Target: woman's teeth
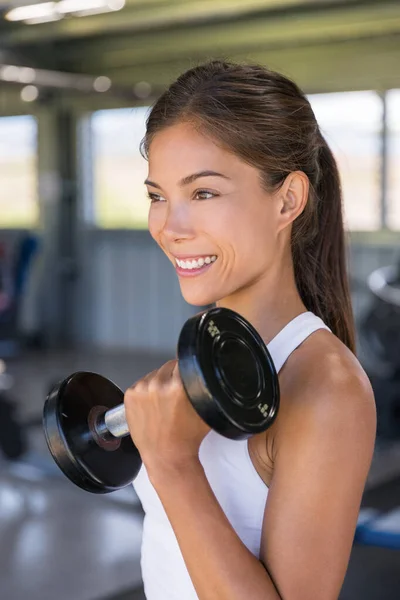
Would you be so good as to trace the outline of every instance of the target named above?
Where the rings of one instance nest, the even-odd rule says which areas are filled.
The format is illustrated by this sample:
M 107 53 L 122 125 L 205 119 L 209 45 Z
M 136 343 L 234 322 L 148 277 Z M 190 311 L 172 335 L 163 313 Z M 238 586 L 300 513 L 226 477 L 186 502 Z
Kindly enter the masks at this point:
M 195 260 L 182 260 L 176 259 L 176 263 L 180 268 L 189 270 L 196 269 L 203 267 L 205 264 L 209 264 L 213 262 L 217 259 L 217 255 L 213 255 Z

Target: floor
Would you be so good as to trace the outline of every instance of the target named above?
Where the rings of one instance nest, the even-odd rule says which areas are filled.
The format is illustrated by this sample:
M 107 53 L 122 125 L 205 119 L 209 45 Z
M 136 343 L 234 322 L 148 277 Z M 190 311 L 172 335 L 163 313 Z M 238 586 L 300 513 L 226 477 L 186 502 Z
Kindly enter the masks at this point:
M 140 574 L 140 550 L 142 510 L 131 486 L 113 494 L 99 496 L 86 493 L 72 485 L 63 477 L 48 456 L 40 425 L 40 418 L 44 400 L 52 384 L 77 370 L 89 370 L 102 373 L 124 389 L 140 377 L 168 360 L 171 356 L 137 355 L 114 352 L 93 353 L 54 351 L 40 354 L 32 353 L 7 362 L 8 373 L 13 379 L 13 386 L 9 391 L 18 407 L 18 416 L 21 421 L 37 421 L 37 426 L 30 427 L 27 439 L 30 450 L 23 462 L 15 463 L 0 459 L 0 596 L 2 600 L 76 600 L 144 600 Z M 354 545 L 351 560 L 340 600 L 398 600 L 400 596 L 400 551 Z M 386 510 L 400 504 L 400 454 L 399 445 L 378 446 L 367 490 L 362 501 L 365 506 Z
M 141 581 L 139 562 L 142 525 L 142 514 L 132 503 L 124 505 L 103 497 L 88 495 L 64 482 L 47 477 L 30 465 L 11 468 L 3 466 L 1 473 L 0 510 L 0 580 L 1 598 L 5 600 L 22 600 L 28 597 L 33 600 L 91 600 L 112 595 L 119 591 L 140 587 Z
M 71 373 L 79 370 L 96 371 L 112 379 L 124 389 L 140 377 L 163 363 L 168 357 L 101 353 L 53 352 L 43 354 L 30 354 L 20 358 L 7 361 L 7 373 L 13 384 L 8 394 L 18 406 L 18 420 L 26 422 L 38 421 L 36 426 L 31 426 L 27 435 L 29 454 L 16 464 L 3 460 L 0 464 L 0 592 L 1 600 L 82 600 L 110 598 L 126 593 L 130 600 L 138 600 L 142 597 L 140 567 L 140 548 L 143 516 L 139 502 L 131 486 L 119 492 L 102 496 L 89 494 L 74 486 L 59 473 L 48 453 L 40 424 L 41 415 L 45 398 L 51 386 Z
M 400 551 L 354 544 L 350 562 L 340 600 L 398 600 L 400 596 Z M 389 482 L 369 490 L 364 494 L 362 506 L 377 509 L 381 512 L 389 511 L 400 505 L 400 476 Z

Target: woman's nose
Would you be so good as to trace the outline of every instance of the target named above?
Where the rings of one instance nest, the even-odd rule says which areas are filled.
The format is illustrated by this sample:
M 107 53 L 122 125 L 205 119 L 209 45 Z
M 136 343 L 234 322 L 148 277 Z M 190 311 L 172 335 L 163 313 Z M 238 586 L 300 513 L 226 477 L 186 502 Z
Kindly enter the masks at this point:
M 174 207 L 169 206 L 163 228 L 163 232 L 170 240 L 185 239 L 192 238 L 195 233 L 195 228 L 190 209 L 185 206 L 182 205 Z

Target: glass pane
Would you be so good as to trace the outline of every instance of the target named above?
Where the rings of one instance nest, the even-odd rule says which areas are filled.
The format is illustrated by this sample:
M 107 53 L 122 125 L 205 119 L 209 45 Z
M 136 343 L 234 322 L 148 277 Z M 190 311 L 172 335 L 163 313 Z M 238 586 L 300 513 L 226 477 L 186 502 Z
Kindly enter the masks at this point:
M 400 90 L 390 90 L 387 96 L 388 122 L 388 227 L 396 230 L 400 230 Z
M 361 92 L 350 92 L 310 95 L 309 99 L 323 134 L 334 154 L 340 171 L 343 189 L 344 205 L 344 219 L 346 228 L 352 230 L 375 230 L 381 228 L 380 195 L 380 132 L 383 108 L 381 99 L 377 93 L 370 91 Z
M 37 225 L 39 213 L 37 190 L 37 123 L 35 118 L 31 116 L 17 116 L 13 117 L 0 117 L 0 228 L 31 228 Z
M 141 157 L 139 150 L 139 144 L 145 133 L 145 121 L 148 110 L 147 106 L 142 108 L 108 110 L 98 111 L 92 115 L 93 154 L 94 170 L 94 198 L 95 224 L 100 227 L 107 228 L 147 228 L 149 201 L 145 194 L 146 190 L 144 184 L 148 172 L 146 160 Z

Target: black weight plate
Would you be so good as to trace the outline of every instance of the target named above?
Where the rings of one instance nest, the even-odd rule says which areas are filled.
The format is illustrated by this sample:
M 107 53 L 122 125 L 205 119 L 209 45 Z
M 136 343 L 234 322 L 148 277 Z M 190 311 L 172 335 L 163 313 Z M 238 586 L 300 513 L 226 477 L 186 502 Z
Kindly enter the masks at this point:
M 217 432 L 231 439 L 245 439 L 251 435 L 265 430 L 274 422 L 279 406 L 279 382 L 273 361 L 267 348 L 259 334 L 249 322 L 236 312 L 225 308 L 212 308 L 189 319 L 183 326 L 178 343 L 179 368 L 182 381 L 188 396 L 199 415 Z
M 76 372 L 53 388 L 45 403 L 43 414 L 43 425 L 46 439 L 50 452 L 61 470 L 74 484 L 87 491 L 100 494 L 115 491 L 131 483 L 142 466 L 140 456 L 130 436 L 121 438 L 117 449 L 109 450 L 102 448 L 96 443 L 88 426 L 89 412 L 96 407 L 103 406 L 108 410 L 122 403 L 125 395 L 114 383 L 98 374 L 86 372 Z

